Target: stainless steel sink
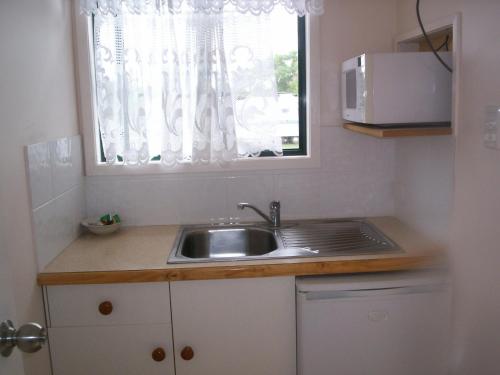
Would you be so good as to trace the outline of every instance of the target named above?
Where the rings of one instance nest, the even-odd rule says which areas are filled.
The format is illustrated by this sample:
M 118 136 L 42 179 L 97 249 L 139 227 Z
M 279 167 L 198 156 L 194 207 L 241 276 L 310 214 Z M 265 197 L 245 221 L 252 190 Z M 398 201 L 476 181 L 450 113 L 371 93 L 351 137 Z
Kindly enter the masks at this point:
M 273 231 L 257 227 L 233 226 L 231 227 L 202 227 L 188 228 L 184 229 L 178 242 L 176 254 L 176 259 L 181 260 L 191 259 L 196 260 L 210 259 L 214 260 L 258 257 L 278 249 L 278 238 Z
M 180 263 L 225 261 L 318 256 L 330 256 L 375 254 L 400 251 L 399 247 L 371 224 L 363 219 L 332 220 L 310 220 L 284 223 L 280 228 L 272 228 L 264 224 L 229 225 L 213 226 L 185 226 L 180 230 L 169 258 L 168 263 Z

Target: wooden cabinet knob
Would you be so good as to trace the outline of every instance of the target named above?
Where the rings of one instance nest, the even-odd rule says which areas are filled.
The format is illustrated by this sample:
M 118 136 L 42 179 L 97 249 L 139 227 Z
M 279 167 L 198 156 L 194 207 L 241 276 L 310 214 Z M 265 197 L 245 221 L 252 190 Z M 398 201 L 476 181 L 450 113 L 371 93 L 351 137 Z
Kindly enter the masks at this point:
M 163 361 L 166 357 L 166 354 L 164 349 L 159 347 L 159 348 L 154 349 L 152 353 L 152 357 L 154 361 L 159 362 Z
M 111 302 L 109 301 L 105 301 L 101 303 L 100 303 L 98 308 L 100 313 L 103 315 L 109 315 L 111 314 L 113 310 L 113 306 Z
M 181 354 L 182 359 L 186 360 L 187 361 L 191 360 L 194 356 L 194 352 L 192 348 L 189 346 L 187 346 L 182 349 Z

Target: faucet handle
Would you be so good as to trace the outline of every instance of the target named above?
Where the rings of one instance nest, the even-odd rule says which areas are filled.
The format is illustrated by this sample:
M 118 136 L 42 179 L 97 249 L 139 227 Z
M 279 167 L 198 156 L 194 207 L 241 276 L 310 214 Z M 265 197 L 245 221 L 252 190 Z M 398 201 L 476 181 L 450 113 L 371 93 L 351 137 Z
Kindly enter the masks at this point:
M 280 201 L 279 201 L 274 200 L 270 202 L 269 208 L 273 210 L 279 209 L 280 207 Z
M 280 227 L 281 223 L 280 214 L 280 201 L 272 200 L 269 206 L 270 210 L 270 216 L 273 227 Z

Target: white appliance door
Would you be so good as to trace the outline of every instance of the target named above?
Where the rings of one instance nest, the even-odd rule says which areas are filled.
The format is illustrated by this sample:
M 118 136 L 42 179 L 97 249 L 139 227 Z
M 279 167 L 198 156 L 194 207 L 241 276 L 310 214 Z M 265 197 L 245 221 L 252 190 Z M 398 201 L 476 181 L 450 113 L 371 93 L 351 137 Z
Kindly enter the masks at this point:
M 365 122 L 366 109 L 365 94 L 365 60 L 365 54 L 346 61 L 342 64 L 341 86 L 342 108 L 342 117 L 346 120 L 356 122 Z
M 446 374 L 447 362 L 450 303 L 448 291 L 441 285 L 416 285 L 418 286 L 386 287 L 378 289 L 350 290 L 327 290 L 298 290 L 297 301 L 298 337 L 298 375 L 436 375 Z

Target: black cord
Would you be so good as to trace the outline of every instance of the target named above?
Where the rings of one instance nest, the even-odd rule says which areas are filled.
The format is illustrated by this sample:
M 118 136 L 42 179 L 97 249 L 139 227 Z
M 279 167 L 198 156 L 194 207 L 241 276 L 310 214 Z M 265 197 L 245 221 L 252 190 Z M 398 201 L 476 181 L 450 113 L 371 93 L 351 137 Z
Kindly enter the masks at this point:
M 420 12 L 420 0 L 416 0 L 416 10 L 418 22 L 423 34 L 426 41 L 429 46 L 436 57 L 447 70 L 451 73 L 453 72 L 452 68 L 440 57 L 435 48 L 434 48 L 430 39 L 426 32 L 421 19 Z
M 446 46 L 446 51 L 449 51 L 449 47 L 448 45 L 449 39 L 449 35 L 446 35 L 445 41 L 435 50 L 439 51 L 444 47 Z

